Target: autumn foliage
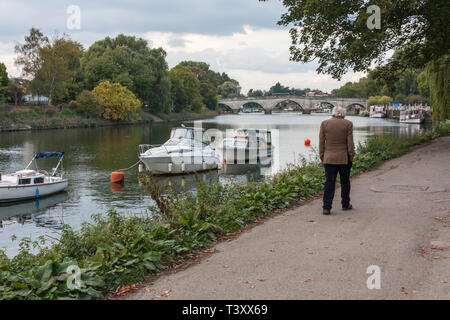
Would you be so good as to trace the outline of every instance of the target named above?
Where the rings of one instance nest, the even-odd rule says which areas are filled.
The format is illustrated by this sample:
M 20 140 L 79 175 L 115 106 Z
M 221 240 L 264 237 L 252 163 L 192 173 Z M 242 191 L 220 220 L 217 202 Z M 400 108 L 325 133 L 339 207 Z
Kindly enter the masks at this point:
M 130 90 L 118 83 L 110 83 L 109 81 L 101 82 L 101 83 L 94 88 L 93 92 L 98 98 L 102 107 L 102 117 L 109 120 L 134 120 L 139 119 L 138 112 L 141 106 L 141 102 L 136 97 Z

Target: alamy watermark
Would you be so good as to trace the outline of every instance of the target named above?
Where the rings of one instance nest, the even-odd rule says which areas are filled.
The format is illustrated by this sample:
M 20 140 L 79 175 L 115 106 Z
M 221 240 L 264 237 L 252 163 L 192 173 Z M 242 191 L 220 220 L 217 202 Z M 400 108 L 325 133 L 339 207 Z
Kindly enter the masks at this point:
M 84 287 L 83 281 L 81 279 L 81 269 L 76 265 L 70 265 L 67 269 L 66 271 L 69 276 L 68 277 L 66 281 L 67 288 L 70 290 L 78 290 Z
M 81 10 L 79 6 L 77 5 L 70 5 L 69 7 L 68 5 L 66 12 L 68 16 L 66 23 L 67 29 L 72 30 L 80 30 L 81 28 Z
M 371 14 L 367 20 L 367 26 L 370 30 L 377 29 L 381 29 L 381 10 L 379 6 L 375 5 L 370 5 L 367 9 L 366 13 Z
M 379 266 L 375 265 L 370 265 L 367 269 L 366 273 L 370 275 L 367 280 L 366 284 L 368 289 L 370 290 L 377 289 L 381 289 L 381 270 Z

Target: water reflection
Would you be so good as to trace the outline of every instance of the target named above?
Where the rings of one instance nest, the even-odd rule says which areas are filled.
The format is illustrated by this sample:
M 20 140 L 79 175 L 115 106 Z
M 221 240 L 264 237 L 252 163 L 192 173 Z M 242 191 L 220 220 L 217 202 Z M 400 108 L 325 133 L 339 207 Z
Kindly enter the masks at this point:
M 29 220 L 32 222 L 42 226 L 53 226 L 61 227 L 58 221 L 45 218 L 41 217 L 46 211 L 46 209 L 50 208 L 69 199 L 67 192 L 62 192 L 57 194 L 41 198 L 40 199 L 8 203 L 0 204 L 0 222 L 7 221 L 7 220 L 16 222 L 23 225 Z

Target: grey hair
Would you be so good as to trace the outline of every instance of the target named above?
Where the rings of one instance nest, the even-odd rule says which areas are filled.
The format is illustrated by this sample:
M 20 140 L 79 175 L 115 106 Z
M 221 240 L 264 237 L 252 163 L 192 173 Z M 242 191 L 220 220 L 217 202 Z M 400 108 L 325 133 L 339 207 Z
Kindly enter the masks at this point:
M 342 107 L 338 106 L 332 109 L 332 116 L 338 118 L 345 118 L 346 114 L 346 110 Z

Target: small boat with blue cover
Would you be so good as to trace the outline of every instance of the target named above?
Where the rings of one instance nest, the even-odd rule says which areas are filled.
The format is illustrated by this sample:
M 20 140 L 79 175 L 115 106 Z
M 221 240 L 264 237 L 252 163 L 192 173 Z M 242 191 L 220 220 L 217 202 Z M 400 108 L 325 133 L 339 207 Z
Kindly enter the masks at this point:
M 60 168 L 64 156 L 64 152 L 38 152 L 33 158 L 25 169 L 13 173 L 5 174 L 0 174 L 0 202 L 10 202 L 43 197 L 52 194 L 60 192 L 67 188 L 68 184 L 68 180 L 63 177 L 63 172 Z M 37 164 L 37 159 L 46 158 L 50 158 L 56 156 L 59 160 L 56 167 L 52 169 L 51 174 L 44 170 L 39 170 Z M 36 170 L 29 169 L 34 162 Z

